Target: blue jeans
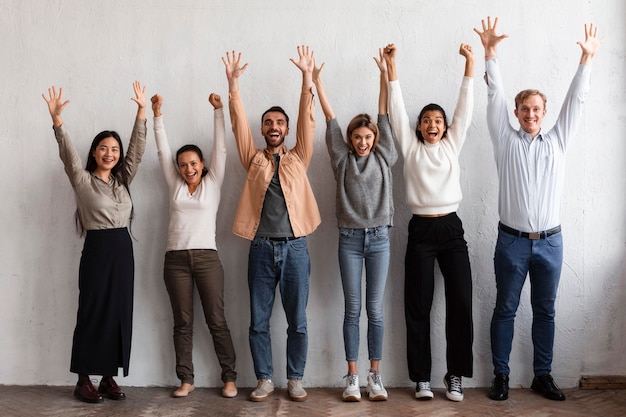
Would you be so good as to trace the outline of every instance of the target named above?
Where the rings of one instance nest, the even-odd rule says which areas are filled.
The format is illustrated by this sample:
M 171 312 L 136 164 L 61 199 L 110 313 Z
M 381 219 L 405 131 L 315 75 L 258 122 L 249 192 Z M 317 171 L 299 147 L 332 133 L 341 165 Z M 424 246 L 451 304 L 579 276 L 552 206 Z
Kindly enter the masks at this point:
M 532 336 L 534 351 L 533 367 L 535 375 L 540 376 L 550 373 L 553 354 L 554 332 L 555 302 L 560 276 L 563 258 L 562 234 L 558 233 L 543 239 L 533 240 L 512 235 L 499 230 L 494 259 L 497 289 L 497 297 L 491 324 L 491 344 L 494 373 L 510 374 L 508 365 L 514 331 L 514 321 L 519 303 L 521 293 L 527 274 L 530 276 L 531 304 L 533 313 L 532 328 Z
M 343 331 L 346 361 L 357 361 L 360 335 L 359 328 L 361 305 L 361 284 L 363 261 L 365 261 L 366 277 L 366 309 L 368 320 L 368 352 L 370 360 L 380 360 L 382 356 L 382 348 L 384 328 L 383 317 L 383 297 L 387 278 L 390 255 L 389 226 L 381 226 L 373 228 L 363 229 L 340 228 L 339 238 L 338 255 L 345 302 L 345 311 L 343 325 Z
M 274 303 L 276 287 L 278 284 L 288 325 L 287 334 L 287 378 L 293 380 L 302 380 L 306 361 L 308 344 L 306 310 L 309 290 L 310 261 L 306 236 L 288 241 L 272 241 L 265 238 L 255 238 L 250 244 L 248 271 L 248 281 L 250 297 L 251 320 L 249 330 L 249 341 L 257 379 L 271 379 L 273 374 L 270 328 L 270 319 Z

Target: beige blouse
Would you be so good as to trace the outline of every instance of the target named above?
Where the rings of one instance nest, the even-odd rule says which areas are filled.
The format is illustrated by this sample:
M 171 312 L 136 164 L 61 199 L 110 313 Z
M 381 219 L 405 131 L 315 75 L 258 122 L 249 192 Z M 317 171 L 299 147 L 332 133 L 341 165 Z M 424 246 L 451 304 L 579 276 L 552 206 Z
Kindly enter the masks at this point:
M 128 191 L 117 179 L 112 177 L 109 184 L 85 169 L 64 124 L 54 130 L 59 149 L 59 154 L 75 194 L 80 219 L 85 230 L 97 230 L 128 227 L 132 206 L 132 202 Z M 129 185 L 136 173 L 145 149 L 146 141 L 146 120 L 136 119 L 134 125 L 130 141 L 125 155 L 126 169 L 129 175 Z

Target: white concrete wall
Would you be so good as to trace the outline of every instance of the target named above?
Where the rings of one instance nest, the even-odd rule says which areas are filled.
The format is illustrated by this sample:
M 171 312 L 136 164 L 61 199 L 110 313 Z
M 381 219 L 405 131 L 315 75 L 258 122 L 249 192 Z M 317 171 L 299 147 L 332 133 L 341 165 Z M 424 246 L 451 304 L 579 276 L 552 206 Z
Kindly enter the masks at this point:
M 192 141 L 210 151 L 213 118 L 207 96 L 212 90 L 227 98 L 227 84 L 221 59 L 226 50 L 239 49 L 250 66 L 241 79 L 241 90 L 255 133 L 260 129 L 260 113 L 272 104 L 281 104 L 295 119 L 301 74 L 287 59 L 297 57 L 296 44 L 311 44 L 319 63 L 326 62 L 325 78 L 328 91 L 342 127 L 358 112 L 376 113 L 379 73 L 372 59 L 379 47 L 394 41 L 399 47 L 399 74 L 412 118 L 426 102 L 439 102 L 452 114 L 463 69 L 463 60 L 457 53 L 460 42 L 470 42 L 476 50 L 476 107 L 469 137 L 461 155 L 463 200 L 459 210 L 469 243 L 474 283 L 475 373 L 465 386 L 489 386 L 491 376 L 489 326 L 495 295 L 492 257 L 497 225 L 497 178 L 485 121 L 486 89 L 482 81 L 482 46 L 473 31 L 488 14 L 500 16 L 500 31 L 511 36 L 500 45 L 501 63 L 510 103 L 518 90 L 535 86 L 549 96 L 545 125 L 551 127 L 578 63 L 584 22 L 595 22 L 608 37 L 593 64 L 592 88 L 579 133 L 570 151 L 563 215 L 565 261 L 557 303 L 558 312 L 553 375 L 563 387 L 574 387 L 582 374 L 626 374 L 625 281 L 626 224 L 625 109 L 626 10 L 624 0 L 579 0 L 510 2 L 482 0 L 428 2 L 419 0 L 217 1 L 152 1 L 6 0 L 0 2 L 0 138 L 4 152 L 0 173 L 2 193 L 0 224 L 0 384 L 74 384 L 75 378 L 68 370 L 77 303 L 77 274 L 82 242 L 73 229 L 74 197 L 60 162 L 48 112 L 41 95 L 51 85 L 62 86 L 70 103 L 63 116 L 83 156 L 96 132 L 113 127 L 128 139 L 136 107 L 131 100 L 133 79 L 147 84 L 147 94 L 163 94 L 165 120 L 173 148 Z M 147 152 L 132 188 L 136 217 L 134 225 L 136 266 L 134 333 L 130 377 L 120 379 L 121 385 L 176 385 L 170 306 L 161 275 L 167 222 L 167 203 L 149 116 Z M 310 343 L 304 383 L 308 386 L 340 386 L 345 370 L 342 335 L 343 298 L 336 259 L 337 232 L 334 211 L 334 184 L 324 143 L 325 122 L 318 105 L 315 154 L 309 173 L 324 222 L 310 238 L 312 273 L 308 312 Z M 247 335 L 249 311 L 246 278 L 248 242 L 233 235 L 230 230 L 245 174 L 238 160 L 227 116 L 228 166 L 218 220 L 218 249 L 227 274 L 226 311 L 238 355 L 239 385 L 250 386 L 255 382 Z M 403 300 L 403 261 L 409 212 L 405 205 L 400 163 L 395 168 L 396 227 L 393 231 L 392 259 L 385 301 L 384 379 L 389 386 L 410 386 L 406 369 Z M 526 287 L 518 315 L 511 365 L 511 385 L 529 386 L 532 376 L 531 314 Z M 196 381 L 199 386 L 220 386 L 219 372 L 211 341 L 198 307 L 195 350 Z M 438 387 L 445 371 L 444 302 L 440 275 L 433 310 L 433 384 Z M 276 382 L 285 384 L 285 319 L 278 303 L 272 322 Z M 363 373 L 367 370 L 365 339 L 363 331 L 359 369 Z

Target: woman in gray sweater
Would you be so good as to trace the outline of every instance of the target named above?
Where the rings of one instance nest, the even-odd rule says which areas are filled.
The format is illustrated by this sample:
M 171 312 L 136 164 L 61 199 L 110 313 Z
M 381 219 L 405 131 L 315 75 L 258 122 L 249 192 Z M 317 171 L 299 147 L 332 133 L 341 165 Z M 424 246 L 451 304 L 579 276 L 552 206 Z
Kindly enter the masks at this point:
M 371 401 L 387 400 L 387 392 L 384 387 L 379 372 L 379 362 L 382 356 L 383 322 L 383 311 L 382 304 L 390 257 L 389 229 L 392 225 L 394 209 L 392 195 L 392 177 L 391 168 L 398 158 L 391 132 L 387 111 L 387 77 L 386 66 L 381 53 L 381 59 L 375 59 L 380 70 L 379 114 L 377 125 L 368 114 L 360 114 L 353 118 L 347 129 L 347 143 L 344 139 L 325 91 L 320 75 L 324 65 L 314 71 L 313 78 L 327 123 L 326 141 L 337 185 L 336 194 L 336 214 L 339 230 L 338 256 L 345 301 L 345 310 L 343 328 L 345 351 L 348 367 L 345 389 L 342 396 L 344 401 L 359 401 L 361 397 L 358 378 L 357 361 L 359 346 L 359 322 L 361 306 L 361 278 L 364 260 L 366 271 L 366 308 L 368 319 L 367 341 L 370 364 L 367 379 L 367 392 Z

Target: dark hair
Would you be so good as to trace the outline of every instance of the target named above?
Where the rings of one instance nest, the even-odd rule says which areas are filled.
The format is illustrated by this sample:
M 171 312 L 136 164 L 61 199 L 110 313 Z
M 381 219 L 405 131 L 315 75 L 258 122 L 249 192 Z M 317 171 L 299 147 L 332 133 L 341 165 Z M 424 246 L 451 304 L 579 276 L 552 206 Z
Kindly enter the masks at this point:
M 417 117 L 416 133 L 418 140 L 423 143 L 425 142 L 419 127 L 423 116 L 425 112 L 430 111 L 439 111 L 443 116 L 444 122 L 446 129 L 442 136 L 442 138 L 446 137 L 448 127 L 449 127 L 446 114 L 442 107 L 434 103 L 430 103 L 423 108 L 419 114 L 418 119 Z
M 263 122 L 265 115 L 270 112 L 277 112 L 282 113 L 285 117 L 287 124 L 287 128 L 289 125 L 289 118 L 285 111 L 282 107 L 278 106 L 274 106 L 266 110 L 262 115 L 262 122 Z
M 194 152 L 197 154 L 201 161 L 205 161 L 201 150 L 198 146 L 192 144 L 188 144 L 183 146 L 176 152 L 176 163 L 178 167 L 178 158 L 182 153 L 189 152 Z M 203 177 L 208 173 L 208 169 L 204 165 L 202 172 L 201 177 Z
M 347 137 L 347 145 L 351 151 L 355 151 L 351 138 L 353 131 L 361 127 L 365 127 L 371 130 L 375 134 L 373 145 L 371 151 L 375 149 L 379 141 L 379 130 L 377 126 L 373 121 L 369 114 L 359 114 L 352 119 L 349 124 L 346 131 Z
M 97 163 L 93 154 L 101 141 L 112 136 L 117 141 L 120 151 L 119 159 L 116 165 L 111 170 L 111 175 L 125 187 L 130 197 L 129 180 L 129 174 L 126 168 L 123 145 L 118 133 L 114 131 L 109 131 L 105 130 L 96 135 L 91 144 L 88 155 L 85 169 L 91 173 L 93 173 L 97 167 Z M 78 210 L 76 210 L 75 219 L 77 230 L 81 236 L 85 236 L 85 230 L 79 215 Z M 131 208 L 130 223 L 131 224 L 134 217 L 134 208 Z

